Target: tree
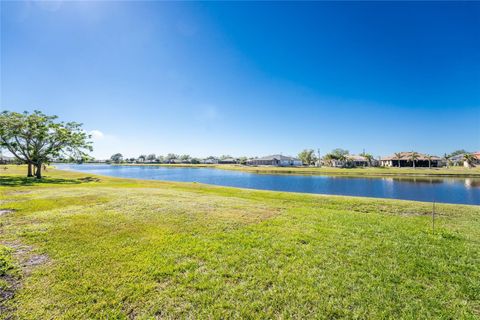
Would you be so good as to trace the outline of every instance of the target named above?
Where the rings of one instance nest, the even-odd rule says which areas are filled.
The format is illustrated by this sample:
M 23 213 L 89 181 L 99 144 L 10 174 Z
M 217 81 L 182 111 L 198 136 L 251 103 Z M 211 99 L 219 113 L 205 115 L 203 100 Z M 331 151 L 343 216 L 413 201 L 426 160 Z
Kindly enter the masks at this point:
M 28 171 L 27 176 L 33 176 L 32 167 L 36 168 L 35 175 L 38 179 L 42 179 L 42 167 L 47 163 L 54 159 L 59 157 L 76 159 L 84 159 L 88 157 L 87 151 L 92 151 L 92 147 L 90 137 L 82 128 L 82 124 L 74 122 L 57 122 L 57 116 L 49 116 L 37 110 L 31 113 L 26 112 L 21 113 L 6 111 L 0 112 L 0 146 L 5 148 L 11 153 L 20 161 L 28 165 Z
M 447 169 L 448 167 L 449 169 L 450 159 L 452 156 L 445 153 L 443 158 L 445 161 Z
M 186 154 L 180 156 L 180 160 L 185 161 L 185 162 L 190 160 L 191 159 L 190 155 Z
M 121 163 L 123 160 L 123 155 L 121 153 L 117 153 L 113 155 L 110 158 L 111 161 L 115 163 Z
M 402 153 L 395 153 L 394 155 L 398 162 L 398 167 L 400 168 L 401 166 L 400 161 L 402 157 Z
M 156 159 L 157 162 L 159 163 L 163 163 L 165 159 L 164 158 L 162 155 L 159 155 Z
M 137 161 L 138 160 L 140 162 L 144 162 L 146 158 L 146 155 L 142 154 L 138 157 Z
M 415 169 L 416 168 L 415 161 L 417 161 L 419 157 L 419 154 L 416 152 L 412 151 L 410 155 L 410 160 L 412 161 L 413 165 L 413 169 Z
M 150 154 L 145 158 L 149 161 L 153 161 L 152 162 L 156 159 L 156 155 L 154 154 Z
M 221 155 L 219 159 L 222 160 L 228 159 L 233 157 L 229 155 Z
M 450 157 L 455 157 L 453 156 L 459 155 L 468 154 L 469 152 L 463 149 L 460 149 L 455 151 L 451 153 L 450 152 Z
M 172 162 L 170 161 L 175 160 L 179 158 L 179 156 L 175 154 L 169 153 L 165 158 L 165 160 L 168 162 Z
M 298 154 L 298 158 L 305 164 L 307 165 L 311 165 L 314 164 L 317 159 L 316 154 L 315 156 L 314 150 L 310 149 L 304 149 L 303 151 Z
M 246 165 L 248 158 L 244 156 L 243 156 L 239 158 L 239 164 L 244 165 Z
M 467 164 L 468 168 L 471 168 L 473 166 L 475 159 L 476 159 L 474 155 L 469 153 L 465 153 L 463 157 L 466 164 Z
M 342 162 L 342 167 L 345 167 L 347 164 L 348 160 L 349 160 L 347 156 L 349 154 L 340 154 L 337 159 L 341 162 Z
M 323 158 L 326 163 L 330 166 L 332 165 L 332 161 L 336 159 L 336 158 L 333 154 L 329 153 L 327 153 Z
M 427 155 L 426 157 L 428 161 L 429 169 L 431 169 L 431 162 L 433 158 L 433 156 L 431 155 Z
M 337 149 L 332 150 L 331 154 L 338 159 L 343 156 L 345 156 L 349 155 L 349 151 L 344 149 L 339 148 L 335 148 Z
M 370 154 L 364 153 L 363 155 L 366 159 L 368 163 L 369 166 L 371 166 L 373 158 L 375 158 Z

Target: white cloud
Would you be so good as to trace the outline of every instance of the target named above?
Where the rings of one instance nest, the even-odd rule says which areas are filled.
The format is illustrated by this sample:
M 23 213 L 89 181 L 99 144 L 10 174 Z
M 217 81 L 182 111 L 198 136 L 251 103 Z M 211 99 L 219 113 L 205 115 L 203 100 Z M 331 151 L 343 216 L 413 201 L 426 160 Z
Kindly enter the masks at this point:
M 91 130 L 89 133 L 92 137 L 93 140 L 102 140 L 105 136 L 105 134 L 99 130 Z

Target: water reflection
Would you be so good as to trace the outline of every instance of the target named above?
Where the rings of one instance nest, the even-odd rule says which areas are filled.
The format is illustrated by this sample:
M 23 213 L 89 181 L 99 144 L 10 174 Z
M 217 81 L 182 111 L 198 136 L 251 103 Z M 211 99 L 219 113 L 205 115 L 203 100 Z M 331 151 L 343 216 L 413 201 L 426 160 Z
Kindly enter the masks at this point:
M 427 201 L 468 204 L 480 205 L 480 179 L 474 178 L 442 178 L 420 177 L 392 177 L 376 178 L 332 176 L 283 175 L 259 174 L 236 171 L 221 170 L 209 168 L 170 168 L 155 166 L 121 166 L 99 165 L 78 165 L 62 164 L 57 167 L 64 169 L 118 177 L 187 182 L 196 182 L 224 186 L 281 191 L 343 195 Z

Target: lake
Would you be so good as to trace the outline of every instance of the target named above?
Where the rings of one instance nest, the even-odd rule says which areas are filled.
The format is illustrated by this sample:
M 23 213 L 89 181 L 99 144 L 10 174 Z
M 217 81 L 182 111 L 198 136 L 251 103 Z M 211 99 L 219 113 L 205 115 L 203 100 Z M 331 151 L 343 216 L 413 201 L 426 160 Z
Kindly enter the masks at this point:
M 432 201 L 448 203 L 480 205 L 480 178 L 444 178 L 412 177 L 398 178 L 394 177 L 378 178 L 345 177 L 333 176 L 285 175 L 259 174 L 210 168 L 196 168 L 149 166 L 124 166 L 97 164 L 56 164 L 57 168 L 61 169 L 115 177 L 186 182 L 195 182 L 222 186 L 279 191 L 339 195 L 385 198 L 424 201 Z

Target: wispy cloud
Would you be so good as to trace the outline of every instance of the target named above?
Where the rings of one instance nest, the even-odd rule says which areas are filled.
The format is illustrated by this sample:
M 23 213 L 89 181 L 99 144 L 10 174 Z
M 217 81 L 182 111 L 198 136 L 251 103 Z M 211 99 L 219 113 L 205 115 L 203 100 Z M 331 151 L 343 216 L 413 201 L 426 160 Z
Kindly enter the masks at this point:
M 105 138 L 105 134 L 102 131 L 98 130 L 91 130 L 89 133 L 94 141 L 99 140 L 101 140 Z

